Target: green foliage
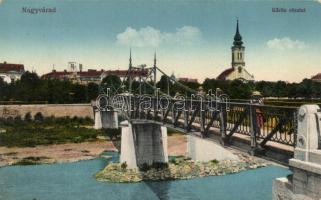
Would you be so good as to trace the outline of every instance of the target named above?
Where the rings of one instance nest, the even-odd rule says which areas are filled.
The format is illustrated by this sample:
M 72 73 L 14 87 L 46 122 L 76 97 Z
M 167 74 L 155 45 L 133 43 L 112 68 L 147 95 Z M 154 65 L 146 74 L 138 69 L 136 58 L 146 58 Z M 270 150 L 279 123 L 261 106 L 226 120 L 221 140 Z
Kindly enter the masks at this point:
M 97 94 L 99 93 L 99 86 L 97 84 L 93 83 L 88 83 L 87 88 L 87 99 L 89 100 L 93 100 L 97 98 Z
M 225 81 L 213 79 L 208 79 L 208 78 L 204 80 L 203 84 L 203 88 L 206 92 L 207 91 L 211 89 L 213 92 L 214 93 L 216 89 L 216 88 L 220 88 L 221 90 L 226 91 L 228 90 L 228 85 L 229 81 Z
M 33 147 L 37 145 L 58 144 L 66 143 L 71 142 L 77 143 L 87 141 L 95 140 L 98 135 L 102 135 L 104 131 L 87 128 L 88 125 L 92 126 L 93 122 L 91 119 L 83 118 L 71 118 L 67 117 L 59 118 L 50 117 L 42 119 L 44 121 L 26 121 L 20 120 L 18 121 L 13 119 L 5 120 L 4 119 L 0 120 L 0 126 L 7 131 L 0 134 L 0 146 L 4 146 L 13 147 L 13 146 L 24 147 L 26 146 Z
M 219 162 L 219 161 L 215 159 L 210 161 L 210 162 L 214 164 L 218 164 Z
M 231 99 L 248 99 L 251 97 L 252 91 L 255 89 L 250 87 L 252 86 L 248 83 L 244 83 L 243 81 L 239 80 L 234 80 L 230 82 L 229 83 L 228 90 L 223 92 L 227 92 L 227 93 Z
M 121 168 L 124 170 L 128 169 L 127 168 L 127 164 L 128 163 L 125 162 L 121 163 Z
M 94 83 L 90 83 L 87 85 L 83 85 L 66 80 L 50 79 L 40 79 L 36 73 L 26 72 L 18 81 L 7 84 L 0 78 L 0 101 L 20 101 L 24 103 L 45 102 L 54 104 L 67 103 L 82 103 L 89 102 L 97 97 L 99 93 L 99 88 L 103 89 L 110 88 L 112 93 L 119 92 L 123 92 L 129 89 L 129 84 L 127 80 L 123 83 L 124 88 L 120 88 L 122 84 L 119 77 L 112 75 L 105 77 L 102 81 L 100 87 Z M 264 97 L 278 97 L 301 98 L 309 99 L 314 98 L 321 98 L 321 83 L 313 81 L 309 79 L 305 79 L 300 83 L 290 83 L 283 81 L 271 82 L 267 81 L 247 82 L 243 82 L 239 80 L 227 81 L 206 78 L 202 84 L 189 82 L 180 82 L 190 88 L 197 90 L 201 85 L 206 92 L 211 89 L 214 93 L 217 87 L 219 88 L 232 99 L 249 99 L 251 95 L 252 91 L 256 90 L 261 92 Z M 177 84 L 167 80 L 166 76 L 162 76 L 157 84 L 157 86 L 162 92 L 167 93 L 167 86 L 169 83 L 169 91 L 171 96 L 173 96 L 177 93 L 184 95 L 190 96 L 190 93 Z M 142 84 L 141 89 L 144 94 L 153 94 L 152 81 L 147 84 Z M 132 92 L 139 93 L 139 83 L 137 80 L 133 80 L 132 85 Z
M 110 88 L 112 94 L 115 93 L 120 90 L 121 82 L 120 78 L 117 76 L 113 75 L 109 75 L 107 76 L 103 79 L 101 83 L 101 87 L 105 89 Z
M 57 103 L 82 103 L 89 102 L 94 99 L 98 96 L 98 85 L 94 83 L 90 83 L 87 85 L 82 85 L 65 80 L 51 79 L 48 80 L 44 79 L 40 79 L 36 73 L 31 72 L 27 72 L 23 74 L 20 80 L 7 84 L 1 80 L 0 83 L 0 89 L 1 93 L 0 97 L 0 101 L 21 101 L 24 103 L 44 102 L 56 104 Z
M 175 158 L 174 158 L 169 161 L 169 162 L 175 165 L 178 165 L 179 163 L 179 161 Z
M 170 136 L 174 134 L 186 134 L 184 133 L 172 128 L 167 128 L 167 135 Z
M 180 156 L 173 156 L 175 157 L 170 157 L 169 162 L 175 165 L 179 165 L 181 163 L 185 161 L 188 161 L 192 159 L 190 157 Z
M 166 94 L 167 94 L 169 88 L 170 91 L 173 90 L 173 85 L 172 81 L 171 81 L 164 75 L 162 75 L 159 82 L 158 81 L 156 85 L 158 89 L 159 88 L 160 88 L 160 92 L 161 91 Z
M 313 81 L 310 79 L 305 79 L 300 83 L 290 83 L 283 81 L 271 82 L 267 81 L 247 82 L 243 82 L 239 80 L 230 81 L 226 81 L 211 79 L 206 79 L 203 83 L 203 87 L 207 92 L 210 88 L 214 92 L 216 88 L 223 89 L 224 93 L 228 94 L 231 99 L 250 99 L 252 91 L 256 90 L 261 92 L 264 97 L 278 97 L 301 98 L 309 99 L 314 98 L 321 98 L 321 83 Z
M 120 128 L 118 129 L 105 129 L 104 132 L 110 139 L 111 140 L 119 140 L 121 135 L 121 130 Z

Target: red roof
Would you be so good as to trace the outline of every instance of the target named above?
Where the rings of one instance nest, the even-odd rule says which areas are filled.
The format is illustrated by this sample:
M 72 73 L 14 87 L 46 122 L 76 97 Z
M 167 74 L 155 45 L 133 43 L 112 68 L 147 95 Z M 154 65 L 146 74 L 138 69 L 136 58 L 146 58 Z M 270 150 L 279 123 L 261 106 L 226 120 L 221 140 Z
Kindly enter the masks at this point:
M 226 80 L 226 77 L 234 71 L 235 70 L 232 66 L 232 68 L 229 68 L 223 71 L 217 78 L 219 80 Z
M 319 73 L 311 77 L 312 80 L 320 80 L 321 78 L 321 73 Z
M 4 62 L 5 63 L 0 63 L 0 72 L 24 72 L 24 65 L 22 64 L 12 64 Z
M 77 72 L 77 76 L 84 77 L 100 77 L 103 73 L 107 76 L 109 75 L 113 75 L 121 77 L 123 77 L 127 76 L 128 72 L 128 70 L 107 70 L 109 71 L 89 69 L 88 71 Z M 67 77 L 73 74 L 73 72 L 65 71 L 57 71 L 53 70 L 52 72 L 45 74 L 41 77 L 46 78 L 69 78 Z M 134 70 L 131 72 L 132 76 L 137 76 L 141 75 L 146 77 L 148 74 L 148 70 L 141 71 L 139 70 Z
M 77 72 L 77 75 L 81 77 L 100 77 L 103 72 L 104 72 L 103 70 L 97 71 L 98 70 L 94 70 L 88 69 L 90 70 L 86 71 Z
M 109 70 L 104 72 L 106 73 L 104 74 L 109 75 L 114 75 L 118 76 L 123 77 L 127 76 L 129 72 L 127 71 L 129 70 Z M 142 70 L 132 70 L 131 73 L 132 76 L 137 76 L 141 75 L 145 77 L 148 75 L 148 70 L 140 71 Z
M 57 71 L 53 70 L 52 72 L 45 74 L 41 77 L 46 78 L 63 78 L 68 76 L 73 72 L 61 71 Z
M 181 81 L 194 83 L 197 83 L 198 81 L 198 79 L 190 78 L 182 77 L 177 80 Z

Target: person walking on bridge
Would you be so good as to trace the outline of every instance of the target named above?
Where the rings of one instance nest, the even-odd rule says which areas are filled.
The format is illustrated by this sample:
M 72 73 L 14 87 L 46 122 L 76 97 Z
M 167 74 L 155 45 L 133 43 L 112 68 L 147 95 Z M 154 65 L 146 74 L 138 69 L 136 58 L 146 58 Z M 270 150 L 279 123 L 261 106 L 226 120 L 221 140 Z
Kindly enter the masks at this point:
M 261 93 L 259 91 L 255 91 L 252 93 L 251 100 L 251 104 L 254 105 L 255 105 L 255 109 L 256 127 L 256 131 L 257 135 L 260 135 L 261 131 L 262 126 L 263 127 L 265 119 L 264 118 L 263 112 L 261 106 L 262 104 L 263 106 L 263 101 Z

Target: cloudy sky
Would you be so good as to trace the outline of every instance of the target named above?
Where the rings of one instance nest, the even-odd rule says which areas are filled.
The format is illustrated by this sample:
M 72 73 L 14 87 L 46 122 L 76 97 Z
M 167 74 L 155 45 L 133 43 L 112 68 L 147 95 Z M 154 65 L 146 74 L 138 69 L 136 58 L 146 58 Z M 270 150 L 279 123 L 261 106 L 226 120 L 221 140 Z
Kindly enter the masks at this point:
M 177 76 L 196 78 L 202 80 L 207 77 L 214 78 L 223 70 L 231 66 L 231 47 L 235 32 L 236 20 L 238 16 L 240 23 L 240 30 L 246 49 L 245 61 L 247 70 L 254 75 L 257 80 L 274 80 L 300 81 L 304 78 L 308 78 L 321 71 L 321 3 L 317 1 L 269 1 L 257 0 L 253 1 L 177 0 L 96 0 L 92 1 L 78 0 L 0 0 L 0 62 L 23 63 L 29 70 L 34 69 L 40 74 L 51 71 L 54 65 L 56 70 L 62 70 L 66 68 L 69 61 L 75 61 L 84 65 L 85 69 L 91 68 L 102 69 L 127 69 L 129 48 L 132 48 L 134 65 L 145 64 L 152 65 L 154 51 L 157 50 L 158 66 L 170 75 L 173 71 Z M 45 13 L 31 14 L 22 12 L 23 7 L 28 8 L 56 8 L 56 13 Z M 273 13 L 271 8 L 300 8 L 305 9 L 305 13 Z

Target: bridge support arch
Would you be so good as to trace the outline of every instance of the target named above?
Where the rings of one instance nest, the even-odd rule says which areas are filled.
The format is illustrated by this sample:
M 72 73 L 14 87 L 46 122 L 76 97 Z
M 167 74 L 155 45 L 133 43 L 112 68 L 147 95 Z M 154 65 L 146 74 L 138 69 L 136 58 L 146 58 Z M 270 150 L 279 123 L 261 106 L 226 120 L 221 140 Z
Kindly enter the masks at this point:
M 157 123 L 146 122 L 142 121 L 135 121 L 131 122 L 125 121 L 121 123 L 122 128 L 121 135 L 121 152 L 120 159 L 121 163 L 126 162 L 128 168 L 136 168 L 141 166 L 145 164 L 150 165 L 157 162 L 160 163 L 168 163 L 167 138 L 167 128 Z

